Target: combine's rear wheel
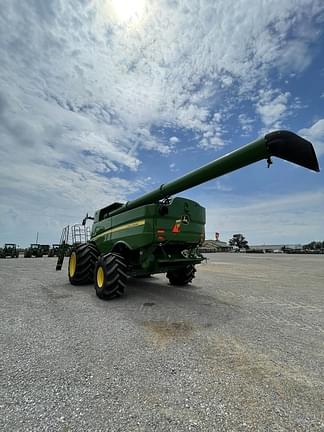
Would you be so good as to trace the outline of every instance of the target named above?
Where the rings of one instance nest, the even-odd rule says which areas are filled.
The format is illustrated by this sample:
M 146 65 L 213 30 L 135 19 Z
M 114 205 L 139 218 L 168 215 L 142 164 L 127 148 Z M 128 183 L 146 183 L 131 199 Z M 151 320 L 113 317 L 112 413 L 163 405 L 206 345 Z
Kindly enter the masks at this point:
M 71 285 L 80 285 L 90 283 L 93 281 L 93 273 L 96 261 L 99 253 L 95 246 L 91 244 L 85 243 L 74 247 L 71 253 L 68 265 L 68 274 Z
M 171 285 L 182 286 L 186 285 L 190 283 L 191 283 L 195 276 L 196 269 L 195 269 L 194 265 L 186 265 L 186 266 L 182 268 L 169 271 L 166 273 L 166 277 L 168 278 Z
M 124 259 L 121 255 L 113 253 L 109 253 L 98 258 L 95 268 L 94 277 L 94 284 L 97 296 L 101 299 L 110 299 L 121 296 L 123 295 L 128 277 L 127 272 L 127 267 Z

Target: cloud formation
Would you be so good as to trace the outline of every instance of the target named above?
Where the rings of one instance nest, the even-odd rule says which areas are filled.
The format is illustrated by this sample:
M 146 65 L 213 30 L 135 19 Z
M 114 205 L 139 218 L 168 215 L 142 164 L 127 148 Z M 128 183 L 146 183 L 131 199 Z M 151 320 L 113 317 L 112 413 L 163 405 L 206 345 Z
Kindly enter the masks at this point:
M 305 128 L 301 129 L 298 133 L 302 136 L 309 140 L 313 143 L 316 150 L 316 152 L 319 157 L 323 155 L 324 153 L 324 119 L 321 119 L 316 122 L 309 128 Z
M 232 127 L 229 123 L 240 104 L 253 101 L 255 119 L 259 118 L 264 127 L 277 127 L 286 116 L 289 93 L 278 90 L 270 78 L 272 74 L 301 73 L 312 61 L 311 47 L 320 31 L 323 20 L 323 4 L 320 0 L 268 1 L 264 2 L 192 0 L 182 1 L 161 0 L 141 1 L 141 15 L 131 21 L 119 18 L 114 2 L 107 0 L 33 0 L 26 2 L 12 0 L 3 4 L 0 10 L 0 110 L 1 204 L 6 220 L 14 220 L 34 231 L 37 226 L 53 235 L 55 229 L 48 227 L 81 217 L 85 202 L 89 210 L 111 201 L 124 199 L 133 192 L 141 192 L 146 184 L 146 175 L 137 176 L 144 154 L 153 152 L 164 157 L 185 145 L 180 135 L 189 132 L 192 142 L 203 150 L 216 149 L 226 144 Z M 251 115 L 242 114 L 236 121 L 246 134 L 252 131 Z M 2 220 L 1 231 L 15 233 L 12 225 Z M 48 208 L 47 223 L 39 217 Z

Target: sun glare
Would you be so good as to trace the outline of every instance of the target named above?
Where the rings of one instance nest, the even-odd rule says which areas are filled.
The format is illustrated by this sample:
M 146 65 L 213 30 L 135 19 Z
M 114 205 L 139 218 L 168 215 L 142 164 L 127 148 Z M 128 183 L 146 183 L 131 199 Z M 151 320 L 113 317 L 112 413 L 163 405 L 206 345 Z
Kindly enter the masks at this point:
M 145 0 L 112 0 L 113 7 L 116 14 L 116 18 L 122 23 L 127 23 L 127 24 L 131 22 L 135 23 L 141 19 L 144 13 L 145 5 Z

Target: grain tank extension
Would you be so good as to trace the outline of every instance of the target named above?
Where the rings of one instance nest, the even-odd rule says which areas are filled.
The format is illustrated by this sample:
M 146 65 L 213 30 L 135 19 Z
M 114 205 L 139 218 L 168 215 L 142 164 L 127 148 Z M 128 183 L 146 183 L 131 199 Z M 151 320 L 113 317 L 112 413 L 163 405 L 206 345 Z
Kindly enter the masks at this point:
M 205 239 L 205 209 L 196 202 L 185 198 L 172 196 L 193 187 L 261 160 L 265 159 L 270 167 L 272 155 L 314 171 L 319 171 L 319 165 L 312 144 L 294 133 L 287 131 L 275 131 L 209 163 L 132 201 L 125 203 L 113 203 L 95 212 L 90 239 L 87 243 L 76 245 L 73 249 L 69 260 L 68 271 L 70 283 L 76 285 L 94 282 L 94 287 L 99 298 L 107 299 L 122 295 L 129 277 L 143 277 L 158 273 L 165 273 L 171 285 L 185 285 L 191 282 L 196 271 L 195 265 L 201 263 L 203 257 L 198 251 L 198 247 Z M 59 256 L 57 270 L 61 269 L 64 256 Z

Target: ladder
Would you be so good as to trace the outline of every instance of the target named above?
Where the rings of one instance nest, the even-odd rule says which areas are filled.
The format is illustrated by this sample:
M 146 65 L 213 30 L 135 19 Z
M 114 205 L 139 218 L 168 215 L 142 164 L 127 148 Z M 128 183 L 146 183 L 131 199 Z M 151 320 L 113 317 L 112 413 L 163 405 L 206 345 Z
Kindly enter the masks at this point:
M 68 225 L 63 228 L 60 240 L 60 245 L 58 254 L 58 258 L 56 266 L 56 270 L 61 270 L 65 256 L 68 255 L 72 247 L 79 244 L 88 242 L 90 238 L 90 227 L 82 224 L 76 224 L 72 225 Z

